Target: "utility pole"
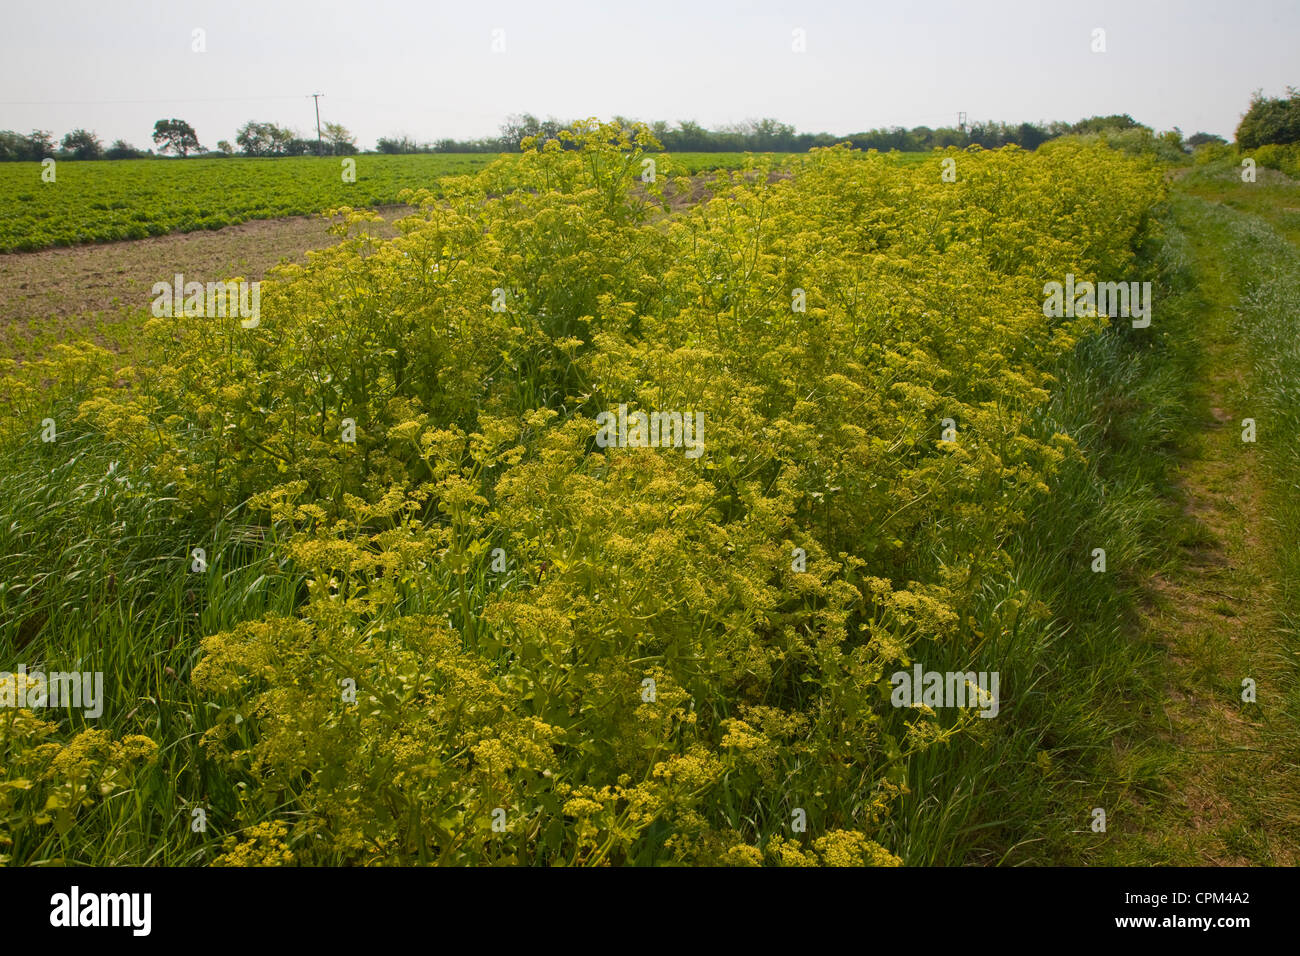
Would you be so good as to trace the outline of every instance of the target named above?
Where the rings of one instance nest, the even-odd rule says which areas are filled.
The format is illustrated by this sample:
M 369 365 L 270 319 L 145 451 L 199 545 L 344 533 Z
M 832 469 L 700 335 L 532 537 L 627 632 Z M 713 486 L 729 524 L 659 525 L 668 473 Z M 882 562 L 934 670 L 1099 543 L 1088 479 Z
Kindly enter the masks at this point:
M 316 119 L 318 138 L 318 156 L 323 154 L 322 149 L 320 121 L 319 110 L 319 98 L 325 94 L 318 93 L 311 94 L 315 101 Z
M 964 134 L 966 131 L 966 121 L 967 115 L 965 111 L 959 111 L 959 117 L 958 122 L 959 128 Z

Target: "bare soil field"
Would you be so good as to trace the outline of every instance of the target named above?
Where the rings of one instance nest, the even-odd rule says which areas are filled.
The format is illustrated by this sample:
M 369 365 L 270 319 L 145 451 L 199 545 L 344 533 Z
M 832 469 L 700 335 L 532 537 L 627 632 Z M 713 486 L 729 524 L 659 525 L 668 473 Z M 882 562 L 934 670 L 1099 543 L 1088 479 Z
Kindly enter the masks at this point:
M 210 232 L 177 233 L 145 239 L 0 255 L 0 337 L 12 357 L 29 358 L 46 343 L 86 334 L 106 345 L 113 345 L 94 329 L 149 305 L 153 283 L 170 280 L 177 271 L 205 282 L 237 276 L 250 280 L 261 279 L 272 267 L 286 261 L 305 261 L 305 252 L 335 244 L 339 239 L 328 232 L 329 221 L 319 216 L 250 221 Z M 416 211 L 410 207 L 399 205 L 376 208 L 386 223 L 374 226 L 379 235 L 396 235 L 395 220 Z

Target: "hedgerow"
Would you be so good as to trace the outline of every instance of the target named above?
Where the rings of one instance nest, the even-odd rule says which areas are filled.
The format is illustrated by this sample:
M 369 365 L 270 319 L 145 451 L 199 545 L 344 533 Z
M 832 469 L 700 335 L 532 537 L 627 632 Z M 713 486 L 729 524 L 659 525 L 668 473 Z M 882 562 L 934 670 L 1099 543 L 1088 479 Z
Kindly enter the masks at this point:
M 662 215 L 676 182 L 646 175 L 650 134 L 591 122 L 574 127 L 578 151 L 551 144 L 409 198 L 421 208 L 387 241 L 368 233 L 368 213 L 339 210 L 341 242 L 264 283 L 260 326 L 185 315 L 149 321 L 151 365 L 80 377 L 79 425 L 109 443 L 126 468 L 170 488 L 196 528 L 239 514 L 259 531 L 265 581 L 297 576 L 305 583 L 292 611 L 255 616 L 203 638 L 191 685 L 221 716 L 203 730 L 208 760 L 244 786 L 222 862 L 379 863 L 428 862 L 898 864 L 883 825 L 906 786 L 908 761 L 955 738 L 986 733 L 975 713 L 891 707 L 888 674 L 911 664 L 922 639 L 978 663 L 987 641 L 971 614 L 983 584 L 1011 573 L 1004 546 L 1047 495 L 1063 462 L 1080 454 L 1069 434 L 1038 434 L 1055 361 L 1106 324 L 1098 317 L 1044 318 L 1042 283 L 1068 274 L 1128 278 L 1165 185 L 1155 164 L 1084 143 L 938 153 L 918 167 L 831 147 L 778 170 L 762 162 L 718 176 L 711 198 L 681 214 Z M 675 447 L 601 447 L 597 416 L 621 409 L 703 414 L 702 454 Z M 10 378 L 10 420 L 29 432 L 56 396 Z M 1053 612 L 1043 605 L 998 609 L 994 627 Z

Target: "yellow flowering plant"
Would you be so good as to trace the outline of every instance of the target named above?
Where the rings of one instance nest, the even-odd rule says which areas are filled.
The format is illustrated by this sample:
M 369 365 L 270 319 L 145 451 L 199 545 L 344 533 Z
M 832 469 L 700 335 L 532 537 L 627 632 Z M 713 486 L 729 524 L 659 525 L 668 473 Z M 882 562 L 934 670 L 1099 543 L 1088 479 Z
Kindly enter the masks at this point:
M 979 719 L 890 706 L 888 674 L 930 647 L 977 656 L 986 642 L 971 623 L 986 584 L 1011 574 L 1003 548 L 1076 450 L 1070 437 L 1041 429 L 1055 361 L 1104 322 L 1043 316 L 1042 282 L 1067 273 L 1125 275 L 1164 187 L 1153 166 L 1092 145 L 940 153 L 911 168 L 842 147 L 819 150 L 779 171 L 762 164 L 714 179 L 711 199 L 669 215 L 670 176 L 643 177 L 649 131 L 590 121 L 481 173 L 410 198 L 420 208 L 391 240 L 368 234 L 364 218 L 341 212 L 341 242 L 267 281 L 258 329 L 224 319 L 163 318 L 149 323 L 157 363 L 84 384 L 80 421 L 119 445 L 122 458 L 174 482 L 189 515 L 213 520 L 237 506 L 267 532 L 285 574 L 305 580 L 293 613 L 258 616 L 204 638 L 192 683 L 221 713 L 203 732 L 209 758 L 246 785 L 223 863 L 697 863 L 896 866 L 888 829 L 912 759 L 978 729 Z M 700 414 L 699 449 L 601 444 L 601 415 Z M 987 612 L 995 627 L 1014 628 L 1020 610 L 1007 603 Z M 941 180 L 942 159 L 957 159 L 958 181 Z

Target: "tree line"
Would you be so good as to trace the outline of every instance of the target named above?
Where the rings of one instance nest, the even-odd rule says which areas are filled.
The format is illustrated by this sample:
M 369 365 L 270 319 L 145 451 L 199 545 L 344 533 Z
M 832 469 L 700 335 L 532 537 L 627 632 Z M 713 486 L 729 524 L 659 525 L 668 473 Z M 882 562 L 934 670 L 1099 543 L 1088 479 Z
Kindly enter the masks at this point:
M 192 125 L 183 120 L 173 118 L 157 120 L 152 136 L 157 151 L 140 149 L 119 138 L 106 148 L 94 132 L 83 129 L 72 130 L 57 143 L 50 131 L 34 130 L 26 135 L 6 130 L 0 132 L 0 161 L 38 161 L 48 158 L 68 160 L 131 159 L 172 155 L 183 158 L 193 155 L 205 157 L 236 156 L 236 147 L 226 140 L 219 140 L 213 150 L 204 150 Z M 354 136 L 341 124 L 326 122 L 322 126 L 320 139 L 302 137 L 295 131 L 271 122 L 249 121 L 237 131 L 235 141 L 239 153 L 246 156 L 348 155 L 358 153 Z
M 913 152 L 949 147 L 964 148 L 975 145 L 991 150 L 1012 144 L 1031 151 L 1046 141 L 1065 135 L 1129 135 L 1129 141 L 1147 143 L 1166 152 L 1186 152 L 1204 144 L 1228 142 L 1216 134 L 1198 132 L 1186 137 L 1178 127 L 1160 134 L 1124 113 L 1089 117 L 1073 123 L 1061 122 L 1008 124 L 989 120 L 960 126 L 881 127 L 844 136 L 822 133 L 800 133 L 793 126 L 768 117 L 710 130 L 690 119 L 675 123 L 657 121 L 647 124 L 666 152 L 802 152 L 847 141 L 856 149 Z M 405 136 L 379 138 L 375 151 L 382 153 L 453 152 L 518 152 L 524 139 L 532 137 L 543 142 L 559 138 L 559 132 L 572 124 L 552 117 L 542 120 L 529 113 L 511 115 L 501 126 L 497 137 L 466 140 L 442 139 L 422 144 Z M 1236 132 L 1237 144 L 1249 150 L 1265 144 L 1300 142 L 1300 91 L 1288 86 L 1286 98 L 1270 99 L 1257 90 Z M 627 118 L 616 116 L 611 121 L 627 128 L 635 124 Z
M 1158 135 L 1126 113 L 1090 117 L 1074 123 L 1059 122 L 1011 124 L 987 121 L 957 126 L 881 127 L 841 137 L 827 133 L 800 133 L 793 126 L 768 117 L 709 130 L 693 120 L 647 123 L 664 150 L 671 152 L 798 152 L 848 141 L 856 149 L 927 151 L 935 148 L 980 146 L 989 150 L 1013 144 L 1030 151 L 1048 140 L 1067 135 L 1128 136 L 1169 154 L 1183 153 L 1203 144 L 1227 142 L 1220 136 L 1201 132 L 1185 138 L 1178 128 Z M 220 139 L 213 150 L 204 150 L 192 126 L 181 119 L 157 120 L 152 137 L 158 152 L 141 150 L 119 138 L 106 148 L 93 132 L 83 129 L 70 130 L 57 144 L 49 131 L 35 130 L 27 135 L 0 130 L 0 161 L 38 161 L 47 157 L 82 160 L 143 158 L 161 155 L 219 157 L 238 155 L 254 157 L 357 154 L 356 137 L 340 124 L 324 122 L 319 141 L 273 122 L 247 121 L 236 133 L 234 144 Z M 555 140 L 570 123 L 525 113 L 508 116 L 495 137 L 460 140 L 445 138 L 423 143 L 401 134 L 378 138 L 374 152 L 383 154 L 519 152 L 526 139 Z M 1270 99 L 1257 90 L 1236 131 L 1237 144 L 1246 149 L 1300 142 L 1300 90 L 1289 86 L 1285 97 Z M 631 128 L 633 120 L 615 116 L 612 121 Z
M 1156 139 L 1155 132 L 1126 114 L 1089 117 L 1074 123 L 1061 122 L 1008 124 L 993 121 L 977 122 L 969 125 L 932 128 L 927 126 L 878 128 L 845 136 L 826 133 L 800 133 L 791 125 L 770 118 L 729 125 L 711 131 L 695 121 L 684 120 L 674 124 L 658 120 L 647 125 L 666 152 L 800 152 L 844 142 L 863 150 L 916 152 L 951 146 L 961 148 L 977 145 L 988 150 L 1014 144 L 1029 151 L 1049 140 L 1063 135 L 1112 134 L 1129 131 Z M 494 152 L 519 152 L 525 139 L 559 140 L 559 133 L 572 124 L 551 117 L 543 121 L 528 113 L 509 116 L 497 137 L 469 140 L 444 139 L 422 144 L 405 136 L 380 138 L 375 151 L 382 153 Z M 1214 134 L 1198 133 L 1184 139 L 1180 130 L 1159 134 L 1162 145 L 1181 152 L 1207 142 L 1226 142 Z M 611 121 L 628 129 L 634 121 L 616 115 Z

